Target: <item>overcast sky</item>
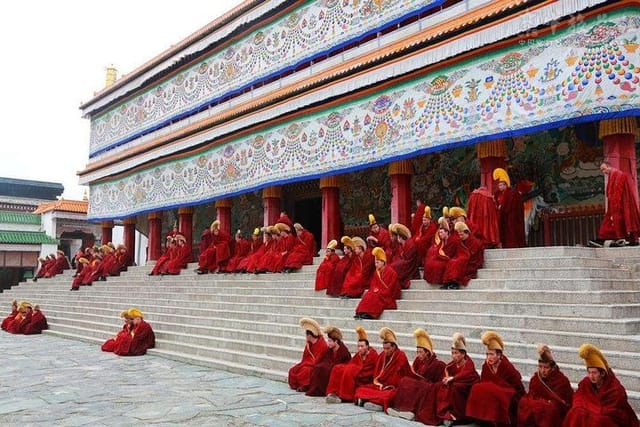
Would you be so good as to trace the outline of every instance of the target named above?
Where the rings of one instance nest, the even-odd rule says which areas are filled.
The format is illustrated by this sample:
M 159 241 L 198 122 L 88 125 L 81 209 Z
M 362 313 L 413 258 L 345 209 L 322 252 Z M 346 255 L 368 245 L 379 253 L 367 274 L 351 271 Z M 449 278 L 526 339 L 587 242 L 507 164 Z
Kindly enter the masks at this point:
M 241 0 L 112 0 L 101 2 L 93 0 L 31 0 L 0 2 L 0 33 L 3 58 L 0 68 L 0 117 L 0 176 L 62 183 L 65 188 L 64 199 L 82 199 L 85 187 L 78 185 L 77 171 L 84 169 L 88 158 L 89 121 L 81 118 L 80 104 L 91 99 L 94 92 L 104 87 L 106 66 L 113 63 L 119 74 L 127 73 L 199 29 L 242 2 Z

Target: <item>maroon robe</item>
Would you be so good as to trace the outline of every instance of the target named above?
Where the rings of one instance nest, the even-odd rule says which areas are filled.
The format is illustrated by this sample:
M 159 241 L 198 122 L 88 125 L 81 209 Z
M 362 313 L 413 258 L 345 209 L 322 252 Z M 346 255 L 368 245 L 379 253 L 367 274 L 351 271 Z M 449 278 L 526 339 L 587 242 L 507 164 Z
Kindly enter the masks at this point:
M 503 191 L 499 191 L 495 192 L 494 197 L 498 212 L 500 239 L 502 248 L 517 248 L 526 246 L 526 242 L 524 226 L 524 204 L 520 194 L 515 188 L 507 188 Z
M 164 254 L 161 255 L 156 262 L 150 274 L 153 275 L 158 275 L 166 271 L 169 261 L 174 257 L 177 250 L 176 244 L 172 242 L 166 248 Z
M 363 255 L 358 255 L 354 252 L 351 261 L 349 269 L 345 275 L 340 293 L 342 295 L 357 298 L 361 296 L 366 288 L 369 287 L 372 276 L 375 270 L 375 259 L 368 251 L 361 254 Z
M 296 270 L 300 268 L 304 265 L 310 265 L 313 259 L 309 260 L 309 249 L 297 236 L 291 235 L 287 235 L 284 240 L 285 254 L 283 255 L 276 271 L 281 271 L 284 269 L 292 269 Z
M 47 319 L 42 312 L 38 309 L 39 310 L 33 310 L 30 321 L 25 327 L 23 332 L 25 335 L 40 334 L 43 332 L 41 331 L 48 329 Z
M 468 398 L 472 387 L 480 378 L 475 368 L 473 360 L 465 355 L 463 364 L 459 366 L 453 361 L 448 363 L 445 369 L 445 376 L 453 377 L 453 380 L 447 384 L 440 384 L 438 388 L 437 395 L 436 409 L 438 420 L 444 420 L 454 418 L 462 423 L 467 420 L 466 413 L 466 407 Z
M 446 264 L 442 277 L 442 283 L 455 283 L 460 285 L 469 283 L 465 279 L 467 272 L 467 268 L 470 258 L 470 252 L 466 245 L 464 245 L 462 239 L 458 239 L 452 243 L 449 254 L 450 258 Z
M 398 276 L 398 280 L 402 289 L 409 289 L 411 279 L 419 277 L 418 269 L 420 264 L 418 249 L 412 237 L 406 240 L 404 244 L 399 244 L 396 254 L 394 255 L 393 262 L 389 264 L 394 270 Z
M 251 248 L 250 242 L 246 239 L 240 239 L 235 241 L 233 250 L 233 254 L 229 260 L 223 271 L 229 272 L 233 272 L 237 271 L 241 261 L 249 255 Z
M 428 226 L 423 226 L 419 229 L 418 233 L 413 236 L 414 242 L 418 251 L 420 265 L 423 265 L 427 252 L 429 248 L 433 243 L 434 237 L 438 229 L 436 221 L 431 221 Z
M 640 231 L 640 215 L 637 202 L 634 196 L 631 177 L 620 170 L 612 167 L 608 175 L 606 189 L 606 196 L 607 208 L 598 233 L 598 238 L 603 240 L 632 239 L 637 239 Z
M 387 254 L 391 253 L 392 240 L 389 231 L 381 226 L 380 225 L 378 233 L 374 233 L 370 230 L 369 236 L 373 237 L 377 239 L 377 243 L 367 238 L 367 243 L 372 247 L 380 247 L 384 249 Z
M 45 277 L 52 277 L 58 274 L 62 274 L 66 270 L 71 268 L 67 259 L 64 255 L 58 255 L 55 260 L 55 261 L 47 271 L 45 274 Z
M 351 355 L 347 347 L 340 341 L 338 341 L 338 348 L 334 350 L 327 348 L 321 357 L 316 362 L 311 370 L 309 386 L 306 395 L 311 396 L 325 396 L 327 387 L 332 369 L 336 366 L 341 364 L 345 364 L 350 361 Z
M 7 332 L 14 334 L 24 334 L 28 326 L 31 321 L 32 316 L 32 312 L 25 313 L 27 314 L 20 313 L 15 317 L 13 321 L 8 324 Z
M 356 390 L 359 386 L 372 383 L 378 355 L 374 348 L 370 348 L 364 359 L 359 352 L 355 354 L 348 363 L 337 365 L 332 369 L 329 381 L 326 390 L 326 394 L 335 394 L 344 401 L 353 401 Z
M 609 370 L 600 388 L 596 390 L 587 376 L 578 383 L 578 388 L 573 397 L 573 403 L 564 420 L 563 427 L 638 427 L 640 424 L 634 410 L 629 404 L 626 391 L 613 372 Z
M 264 254 L 267 247 L 267 243 L 271 242 L 271 239 L 267 240 L 266 243 L 261 239 L 257 240 L 252 240 L 251 245 L 250 254 L 238 264 L 238 271 L 243 271 L 251 273 L 255 272 L 256 266 L 258 262 Z
M 386 411 L 394 397 L 399 383 L 402 378 L 411 374 L 411 368 L 405 353 L 399 349 L 397 347 L 389 357 L 384 351 L 378 356 L 374 373 L 373 383 L 361 386 L 356 389 L 355 399 L 362 399 L 383 406 L 384 410 Z
M 119 343 L 123 342 L 123 340 L 128 342 L 127 349 L 128 354 L 128 349 L 130 345 L 131 339 L 131 334 L 130 325 L 127 323 L 125 323 L 122 328 L 115 337 L 107 339 L 103 344 L 101 348 L 103 352 L 114 352 L 117 347 Z
M 446 267 L 451 257 L 456 253 L 457 245 L 454 243 L 460 239 L 454 239 L 452 235 L 444 241 L 438 241 L 439 239 L 434 238 L 434 242 L 429 248 L 424 261 L 424 280 L 430 284 L 440 284 L 444 283 L 443 278 Z
M 290 388 L 295 390 L 307 388 L 309 386 L 312 369 L 316 362 L 327 349 L 327 345 L 323 336 L 319 336 L 315 344 L 306 342 L 301 361 L 288 370 L 288 381 Z
M 412 367 L 412 374 L 400 379 L 393 402 L 393 408 L 399 411 L 406 411 L 414 413 L 417 420 L 425 424 L 438 425 L 438 420 L 436 413 L 436 398 L 438 385 L 442 380 L 446 364 L 438 359 L 434 352 L 424 360 L 417 357 L 414 359 Z
M 137 356 L 144 355 L 148 349 L 155 347 L 155 335 L 150 325 L 142 319 L 138 325 L 134 325 L 134 329 L 131 333 L 131 342 L 127 354 L 116 354 L 130 356 Z
M 314 235 L 306 229 L 304 229 L 299 232 L 297 236 L 299 240 L 304 246 L 307 251 L 306 257 L 303 261 L 303 265 L 313 265 L 313 259 L 317 253 L 317 247 Z
M 529 392 L 520 399 L 518 407 L 518 427 L 552 427 L 561 426 L 567 412 L 571 406 L 573 398 L 573 391 L 569 379 L 555 366 L 546 379 L 542 379 L 537 371 L 531 378 L 529 384 Z
M 466 415 L 472 418 L 496 423 L 513 424 L 517 421 L 517 407 L 519 399 L 524 395 L 525 391 L 520 374 L 503 353 L 498 370 L 494 373 L 486 361 L 482 364 L 481 381 L 473 385 L 467 402 Z
M 382 313 L 385 309 L 397 309 L 396 300 L 401 291 L 397 276 L 394 270 L 389 266 L 385 266 L 373 274 L 369 290 L 363 296 L 355 310 L 356 314 L 367 314 L 375 319 L 379 318 Z
M 133 265 L 133 259 L 130 253 L 126 250 L 118 250 L 115 254 L 116 261 L 113 267 L 109 272 L 109 275 L 114 276 L 119 276 L 120 272 L 127 271 L 128 267 Z
M 9 327 L 10 324 L 12 323 L 19 312 L 16 308 L 10 313 L 11 314 L 4 319 L 3 320 L 1 325 L 1 329 L 7 331 Z
M 173 257 L 167 262 L 163 272 L 173 275 L 178 275 L 182 269 L 185 269 L 192 258 L 192 253 L 190 245 L 185 243 L 177 246 Z
M 340 261 L 340 257 L 333 251 L 327 251 L 323 260 L 318 267 L 316 271 L 315 286 L 315 290 L 318 291 L 327 289 L 332 279 L 336 265 Z
M 226 263 L 230 256 L 230 236 L 222 230 L 218 230 L 217 234 L 214 232 L 211 233 L 211 243 L 209 247 L 199 255 L 199 270 L 205 272 L 214 272 L 226 265 Z
M 417 204 L 416 209 L 412 217 L 411 222 L 411 226 L 410 230 L 413 236 L 417 235 L 422 227 L 422 219 L 423 219 L 426 206 L 421 202 Z
M 500 235 L 498 211 L 493 194 L 485 187 L 482 187 L 473 191 L 469 197 L 467 214 L 469 221 L 475 225 L 475 229 L 482 235 L 486 246 L 491 247 L 497 247 L 500 242 Z
M 338 263 L 337 263 L 329 285 L 326 290 L 326 294 L 330 296 L 338 296 L 341 294 L 344 281 L 353 261 L 355 254 L 352 253 L 350 256 L 346 255 L 342 257 Z

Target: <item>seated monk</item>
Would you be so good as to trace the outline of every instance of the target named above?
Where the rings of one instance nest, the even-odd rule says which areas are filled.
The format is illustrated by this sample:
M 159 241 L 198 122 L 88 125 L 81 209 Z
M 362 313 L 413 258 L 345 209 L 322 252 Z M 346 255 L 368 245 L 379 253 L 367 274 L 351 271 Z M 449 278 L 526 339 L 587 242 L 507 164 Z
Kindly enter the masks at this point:
M 113 267 L 109 273 L 110 276 L 119 276 L 121 272 L 127 271 L 128 267 L 134 265 L 133 259 L 130 252 L 129 252 L 124 244 L 119 244 L 116 249 L 115 254 L 116 261 Z
M 358 236 L 351 238 L 352 246 L 354 249 L 349 269 L 345 274 L 340 293 L 341 297 L 353 298 L 357 298 L 361 297 L 363 293 L 370 285 L 372 276 L 375 270 L 374 257 L 366 251 L 366 242 Z M 343 237 L 343 243 L 346 241 Z
M 131 341 L 127 343 L 122 343 L 118 342 L 114 350 L 114 353 L 121 356 L 137 356 L 144 355 L 148 349 L 155 347 L 155 335 L 150 325 L 144 321 L 142 312 L 136 308 L 130 308 L 128 311 L 128 315 L 132 318 L 133 328 L 131 331 Z
M 389 260 L 391 262 L 392 248 L 392 243 L 391 236 L 388 230 L 380 226 L 376 220 L 373 214 L 368 215 L 370 231 L 369 234 L 366 238 L 367 243 L 369 247 L 373 248 L 377 247 L 381 247 L 386 253 Z
M 517 407 L 519 400 L 525 392 L 520 373 L 504 354 L 504 344 L 502 339 L 495 331 L 486 331 L 480 339 L 487 348 L 486 359 L 482 367 L 481 380 L 473 385 L 467 402 L 466 415 L 475 419 L 494 423 L 515 425 L 517 418 Z
M 75 291 L 79 290 L 79 288 L 83 283 L 92 273 L 91 268 L 89 264 L 89 260 L 83 257 L 78 259 L 78 264 L 84 266 L 78 270 L 81 272 L 74 278 L 72 282 L 72 286 L 70 290 Z
M 255 273 L 258 264 L 264 255 L 268 247 L 267 243 L 272 241 L 271 231 L 270 227 L 257 228 L 256 226 L 252 235 L 252 239 L 250 253 L 245 259 L 240 262 L 238 268 L 240 273 Z M 263 232 L 264 238 L 260 237 L 260 232 Z
M 412 279 L 419 278 L 419 274 L 418 270 L 420 263 L 418 251 L 417 247 L 408 228 L 402 224 L 397 223 L 389 226 L 392 238 L 397 243 L 394 255 L 393 260 L 389 265 L 397 274 L 401 289 L 408 289 Z
M 406 376 L 399 381 L 396 393 L 393 400 L 393 405 L 386 411 L 390 415 L 411 420 L 415 418 L 424 424 L 437 425 L 438 421 L 436 414 L 436 399 L 438 386 L 443 378 L 445 363 L 439 360 L 433 350 L 433 343 L 427 332 L 419 327 L 414 333 L 417 355 L 413 362 L 411 374 Z
M 177 250 L 177 240 L 171 236 L 167 236 L 165 242 L 165 249 L 163 254 L 157 259 L 155 264 L 152 270 L 148 275 L 152 276 L 157 275 L 166 274 L 167 268 L 170 261 L 176 256 Z
M 8 324 L 7 332 L 14 334 L 24 334 L 27 328 L 31 321 L 32 315 L 32 305 L 26 301 L 22 301 L 18 306 L 18 313 L 15 317 L 13 321 Z
M 470 424 L 470 420 L 466 417 L 466 408 L 468 397 L 472 387 L 480 378 L 476 370 L 473 360 L 467 355 L 466 346 L 466 341 L 463 335 L 457 332 L 453 334 L 451 352 L 452 360 L 446 365 L 443 379 L 437 391 L 436 404 L 436 412 L 439 422 L 434 424 L 443 424 L 447 427 L 453 425 L 454 422 L 460 424 Z
M 431 218 L 431 208 L 428 206 L 424 206 L 424 214 L 422 218 L 422 225 L 413 236 L 418 253 L 420 265 L 423 265 L 428 249 L 431 245 L 438 228 L 437 223 Z
M 327 349 L 314 364 L 311 371 L 309 385 L 305 394 L 308 396 L 325 396 L 327 387 L 332 369 L 336 366 L 347 363 L 351 359 L 351 355 L 348 349 L 343 342 L 341 331 L 337 327 L 331 326 L 327 326 L 324 331 L 327 335 Z
M 232 272 L 244 273 L 248 272 L 249 264 L 254 256 L 260 249 L 263 245 L 263 240 L 260 235 L 261 229 L 256 227 L 251 235 L 251 239 L 248 244 L 248 252 L 245 257 L 240 260 L 236 266 L 235 270 Z
M 118 334 L 111 338 L 107 339 L 101 347 L 102 351 L 109 352 L 114 352 L 117 346 L 121 344 L 124 341 L 126 341 L 126 348 L 130 347 L 131 337 L 131 333 L 133 329 L 133 319 L 129 316 L 128 309 L 121 312 L 120 316 L 123 320 L 124 323 L 121 331 L 118 332 Z
M 227 264 L 224 268 L 224 272 L 228 273 L 232 273 L 237 271 L 240 269 L 238 267 L 241 261 L 249 255 L 251 247 L 250 243 L 247 239 L 243 238 L 241 230 L 237 230 L 234 239 L 234 243 L 231 256 Z
M 44 277 L 48 271 L 53 265 L 55 262 L 55 255 L 51 254 L 43 258 L 43 257 L 38 258 L 39 263 L 39 267 L 34 278 L 33 277 L 33 282 L 37 282 L 37 280 Z
M 411 374 L 411 368 L 405 353 L 398 348 L 396 335 L 390 328 L 384 327 L 380 330 L 380 337 L 383 341 L 383 351 L 378 357 L 374 373 L 373 382 L 369 384 L 358 387 L 355 394 L 356 402 L 359 406 L 363 406 L 367 409 L 377 411 L 387 410 L 390 403 L 394 398 L 398 384 L 403 377 Z
M 39 304 L 34 304 L 31 319 L 29 323 L 25 327 L 23 333 L 26 335 L 41 334 L 43 330 L 48 329 L 48 324 L 46 318 L 40 309 Z
M 424 280 L 430 284 L 442 284 L 444 272 L 451 257 L 456 251 L 456 246 L 450 235 L 450 230 L 448 220 L 443 216 L 438 221 L 438 230 L 431 245 L 428 249 L 424 262 Z
M 355 245 L 349 236 L 344 236 L 340 239 L 343 246 L 343 256 L 337 263 L 329 284 L 325 291 L 328 296 L 336 297 L 341 295 L 343 284 L 348 271 L 349 271 L 353 260 Z
M 608 364 L 607 360 L 600 350 L 591 344 L 585 343 L 579 349 L 579 355 L 584 361 L 587 368 L 587 376 L 580 381 L 571 406 L 562 425 L 564 427 L 590 427 L 594 426 L 629 427 L 638 427 L 640 424 L 634 410 L 629 403 L 626 391 Z
M 307 256 L 303 261 L 303 265 L 313 265 L 313 259 L 317 254 L 317 247 L 315 238 L 313 234 L 302 226 L 300 223 L 295 223 L 294 227 L 298 240 L 303 244 L 307 251 Z
M 176 245 L 174 256 L 166 263 L 166 267 L 162 269 L 161 274 L 178 275 L 182 269 L 185 269 L 192 258 L 191 246 L 187 244 L 186 239 L 182 234 L 177 234 L 174 238 Z
M 344 401 L 349 402 L 353 401 L 356 390 L 359 386 L 372 383 L 374 371 L 378 355 L 375 349 L 371 348 L 368 339 L 366 332 L 360 325 L 356 329 L 358 336 L 358 350 L 348 363 L 336 365 L 332 369 L 326 391 L 327 394 L 326 403 L 340 403 Z
M 308 249 L 295 235 L 287 224 L 283 223 L 277 223 L 275 226 L 280 233 L 280 249 L 279 256 L 275 257 L 275 263 L 272 269 L 268 270 L 274 272 L 283 272 L 287 273 L 298 270 L 303 266 L 304 262 L 308 256 Z
M 372 253 L 375 258 L 376 271 L 373 275 L 369 289 L 363 296 L 356 309 L 355 319 L 378 319 L 385 309 L 397 309 L 396 298 L 400 293 L 399 285 L 396 273 L 392 268 L 386 265 L 386 254 L 381 248 L 377 247 L 373 249 Z
M 301 361 L 288 370 L 288 383 L 291 389 L 301 392 L 306 392 L 310 384 L 312 368 L 317 361 L 327 349 L 327 344 L 322 333 L 320 326 L 315 320 L 308 318 L 302 318 L 299 323 L 302 328 L 306 331 L 306 342 Z
M 225 267 L 230 256 L 230 243 L 231 239 L 228 233 L 227 233 L 220 228 L 220 220 L 216 220 L 210 225 L 211 237 L 211 243 L 205 251 L 199 255 L 199 264 L 196 273 L 201 274 L 214 273 L 220 268 Z
M 473 244 L 480 242 L 475 237 L 471 236 L 467 225 L 463 222 L 459 222 L 454 225 L 455 232 L 458 237 L 457 242 L 450 247 L 456 250 L 450 250 L 450 258 L 445 267 L 442 277 L 443 284 L 440 289 L 458 289 L 462 286 L 466 286 L 470 280 L 471 276 L 475 276 L 477 268 L 471 266 L 471 254 L 470 245 L 475 251 L 475 257 L 479 257 L 478 250 L 481 249 Z M 474 264 L 477 265 L 477 259 Z
M 63 251 L 58 249 L 55 260 L 51 266 L 45 273 L 44 277 L 48 278 L 53 277 L 56 275 L 61 274 L 66 270 L 71 268 L 69 263 Z
M 19 313 L 17 300 L 13 299 L 11 303 L 11 313 L 4 319 L 3 320 L 1 324 L 1 329 L 7 331 L 10 325 L 18 314 Z
M 335 250 L 337 246 L 337 240 L 331 240 L 327 245 L 324 258 L 316 270 L 315 287 L 315 291 L 326 290 L 330 283 L 337 263 L 340 261 L 340 257 L 336 254 Z
M 561 426 L 573 399 L 573 390 L 569 380 L 560 370 L 554 359 L 550 349 L 547 345 L 539 344 L 537 349 L 538 355 L 538 369 L 529 382 L 529 392 L 520 399 L 518 410 L 518 426 L 527 427 L 548 427 Z

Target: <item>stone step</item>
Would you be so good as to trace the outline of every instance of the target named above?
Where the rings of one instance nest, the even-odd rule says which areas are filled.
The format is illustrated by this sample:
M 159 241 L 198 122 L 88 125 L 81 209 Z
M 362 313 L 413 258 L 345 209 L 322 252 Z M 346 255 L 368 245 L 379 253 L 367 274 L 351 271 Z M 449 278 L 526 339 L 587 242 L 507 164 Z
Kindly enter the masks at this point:
M 562 258 L 575 256 L 584 257 L 597 257 L 610 258 L 605 256 L 601 256 L 596 248 L 585 247 L 581 246 L 554 246 L 550 247 L 531 247 L 521 248 L 499 249 L 491 249 L 485 250 L 485 259 L 490 260 L 498 259 L 527 258 L 531 257 L 538 258 L 542 257 L 555 258 Z
M 595 268 L 612 268 L 616 267 L 612 260 L 595 257 L 582 257 L 573 256 L 569 257 L 558 258 L 542 257 L 490 259 L 485 260 L 483 268 L 495 269 L 498 268 L 513 268 L 515 267 L 524 269 L 537 268 L 564 268 L 568 267 Z
M 468 288 L 479 289 L 500 289 L 523 290 L 536 290 L 540 291 L 559 290 L 582 290 L 586 291 L 591 290 L 597 291 L 612 290 L 638 290 L 638 280 L 633 278 L 611 280 L 607 278 L 577 278 L 569 277 L 567 278 L 483 278 L 474 279 L 469 283 Z M 425 281 L 413 281 L 411 287 L 414 288 L 413 282 L 421 284 Z M 437 288 L 437 286 L 429 285 L 430 288 Z
M 478 271 L 478 279 L 501 279 L 508 278 L 512 280 L 529 279 L 574 278 L 601 278 L 610 280 L 627 279 L 631 278 L 631 271 L 621 269 L 589 268 L 581 268 L 567 267 L 565 268 L 531 268 L 527 269 L 515 268 L 491 269 L 482 269 Z

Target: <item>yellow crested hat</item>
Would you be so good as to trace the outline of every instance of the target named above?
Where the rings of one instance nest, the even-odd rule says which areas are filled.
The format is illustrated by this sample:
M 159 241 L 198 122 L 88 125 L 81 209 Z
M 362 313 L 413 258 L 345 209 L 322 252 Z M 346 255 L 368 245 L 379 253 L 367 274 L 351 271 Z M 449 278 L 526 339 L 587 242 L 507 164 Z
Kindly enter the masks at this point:
M 78 263 L 79 262 L 83 264 L 88 264 L 89 262 L 87 258 L 82 257 L 78 259 Z
M 416 340 L 416 347 L 420 347 L 425 349 L 432 353 L 433 351 L 433 344 L 431 339 L 426 330 L 421 328 L 417 328 L 413 334 Z
M 286 232 L 290 233 L 291 231 L 290 227 L 287 224 L 283 223 L 276 223 L 274 227 L 276 228 L 278 232 Z
M 394 228 L 393 233 L 398 235 L 404 239 L 408 239 L 411 237 L 411 233 L 409 229 L 404 225 L 399 223 L 395 223 L 397 224 L 394 224 Z
M 455 219 L 462 216 L 465 217 L 467 216 L 465 211 L 464 209 L 460 207 L 454 206 L 449 209 L 449 217 Z
M 369 214 L 368 217 L 370 227 L 371 226 L 377 224 L 375 217 L 373 214 Z
M 449 208 L 445 206 L 445 207 L 442 208 L 443 216 L 445 218 L 449 218 Z
M 329 338 L 330 338 L 334 341 L 341 341 L 343 340 L 343 336 L 339 328 L 329 325 L 324 328 L 324 331 Z
M 608 361 L 601 351 L 593 345 L 588 343 L 584 343 L 586 344 L 581 345 L 578 351 L 579 356 L 583 359 L 587 368 L 600 368 L 605 370 L 609 369 Z
M 143 318 L 143 312 L 137 308 L 133 307 L 128 310 L 128 313 L 131 318 L 137 318 L 135 317 Z
M 383 340 L 383 343 L 388 343 L 386 342 L 397 344 L 397 339 L 396 335 L 394 331 L 387 327 L 382 327 L 379 333 L 380 338 Z
M 501 182 L 505 182 L 508 187 L 512 186 L 511 185 L 510 180 L 508 173 L 503 169 L 501 168 L 497 168 L 493 170 L 493 179 L 498 181 Z
M 460 350 L 464 350 L 466 353 L 466 342 L 465 338 L 463 334 L 459 332 L 457 332 L 453 334 L 452 339 L 452 349 Z
M 258 236 L 260 234 L 261 230 L 260 228 L 256 227 L 255 229 L 254 227 L 253 234 L 254 235 Z
M 338 242 L 334 239 L 327 243 L 327 249 L 330 249 L 335 250 L 338 244 Z
M 364 328 L 362 326 L 358 326 L 355 330 L 358 336 L 358 341 L 367 340 L 368 342 L 368 337 L 366 332 Z
M 351 238 L 348 236 L 343 236 L 341 239 L 341 243 L 345 246 L 346 246 L 353 250 L 354 248 L 355 250 L 355 245 Z
M 352 241 L 355 249 L 356 246 L 360 246 L 363 250 L 366 249 L 367 245 L 365 241 L 361 238 L 357 236 L 351 238 Z
M 424 218 L 432 219 L 431 212 L 431 208 L 429 206 L 425 206 L 424 213 Z
M 220 225 L 220 221 L 219 220 L 214 220 L 210 226 L 210 230 L 213 231 L 217 229 L 219 229 Z
M 22 311 L 28 308 L 32 308 L 32 306 L 30 302 L 26 301 L 23 301 L 19 303 L 18 308 L 19 311 Z
M 486 346 L 488 350 L 497 350 L 504 351 L 504 344 L 502 338 L 494 331 L 486 331 L 481 337 L 482 343 Z
M 470 232 L 470 231 L 466 223 L 462 222 L 457 222 L 454 226 L 455 231 L 458 232 L 464 232 L 462 231 Z
M 322 335 L 322 330 L 318 322 L 313 319 L 309 318 L 301 318 L 299 322 L 299 324 L 304 330 L 309 331 L 315 336 L 317 337 Z
M 375 260 L 380 261 L 387 262 L 387 259 L 385 251 L 380 247 L 374 247 L 372 251 L 372 255 L 374 256 Z
M 438 219 L 438 228 L 446 229 L 448 231 L 450 230 L 449 223 L 446 217 L 443 216 Z

